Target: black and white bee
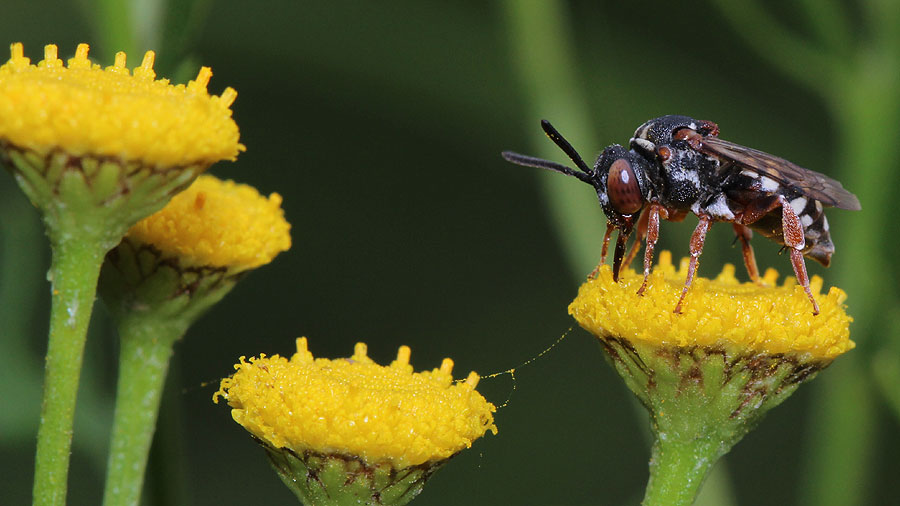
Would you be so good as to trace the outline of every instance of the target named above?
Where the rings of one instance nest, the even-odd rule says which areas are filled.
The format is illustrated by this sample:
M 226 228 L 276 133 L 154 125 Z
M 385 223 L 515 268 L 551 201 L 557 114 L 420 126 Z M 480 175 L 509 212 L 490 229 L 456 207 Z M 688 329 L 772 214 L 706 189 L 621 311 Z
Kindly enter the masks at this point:
M 630 141 L 630 150 L 618 144 L 604 148 L 591 170 L 574 149 L 547 120 L 541 121 L 544 132 L 573 162 L 578 170 L 550 161 L 506 151 L 502 157 L 515 164 L 552 170 L 574 177 L 594 187 L 608 221 L 601 254 L 601 263 L 605 263 L 611 231 L 618 230 L 613 263 L 613 275 L 617 282 L 622 263 L 630 264 L 645 239 L 644 280 L 637 294 L 643 294 L 647 286 L 660 220 L 681 221 L 690 212 L 700 219 L 690 239 L 690 264 L 684 288 L 674 311 L 679 314 L 696 271 L 707 233 L 712 223 L 718 221 L 731 222 L 742 247 L 744 263 L 751 279 L 758 283 L 759 273 L 750 240 L 754 230 L 788 249 L 795 276 L 811 301 L 814 315 L 820 310 L 810 290 L 804 255 L 828 267 L 834 249 L 824 211 L 827 206 L 859 211 L 860 205 L 857 197 L 843 188 L 840 182 L 776 156 L 718 138 L 719 129 L 716 123 L 678 115 L 669 115 L 650 120 L 638 127 Z M 638 235 L 627 256 L 625 252 L 626 241 L 636 226 Z

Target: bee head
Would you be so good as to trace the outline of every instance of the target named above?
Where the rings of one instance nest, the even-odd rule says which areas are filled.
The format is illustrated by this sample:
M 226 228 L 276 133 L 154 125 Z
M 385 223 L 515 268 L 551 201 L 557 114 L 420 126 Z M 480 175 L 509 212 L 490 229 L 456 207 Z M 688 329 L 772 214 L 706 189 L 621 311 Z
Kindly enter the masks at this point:
M 651 169 L 650 164 L 644 157 L 632 150 L 627 150 L 621 145 L 613 145 L 606 148 L 597 159 L 592 174 L 592 181 L 605 214 L 611 223 L 621 230 L 627 233 L 651 196 L 651 187 L 648 177 Z

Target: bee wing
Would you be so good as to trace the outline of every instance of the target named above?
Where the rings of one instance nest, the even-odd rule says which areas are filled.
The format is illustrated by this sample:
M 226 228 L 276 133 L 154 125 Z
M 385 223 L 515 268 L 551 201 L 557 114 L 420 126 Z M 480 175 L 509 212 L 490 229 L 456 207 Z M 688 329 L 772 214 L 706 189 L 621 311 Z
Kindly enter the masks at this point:
M 820 173 L 799 166 L 782 158 L 711 136 L 702 137 L 701 152 L 731 161 L 744 168 L 769 177 L 788 187 L 792 188 L 807 196 L 819 201 L 825 205 L 850 210 L 861 210 L 858 198 L 852 193 L 843 188 L 841 183 Z

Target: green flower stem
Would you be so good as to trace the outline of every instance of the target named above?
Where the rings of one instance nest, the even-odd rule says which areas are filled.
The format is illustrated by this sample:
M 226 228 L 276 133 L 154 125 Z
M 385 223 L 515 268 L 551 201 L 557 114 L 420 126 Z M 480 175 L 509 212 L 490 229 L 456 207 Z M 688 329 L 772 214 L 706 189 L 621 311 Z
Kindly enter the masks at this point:
M 136 505 L 140 500 L 148 459 L 157 421 L 162 393 L 174 343 L 182 337 L 194 321 L 229 292 L 241 275 L 229 273 L 225 268 L 182 267 L 176 259 L 163 257 L 155 248 L 126 237 L 108 254 L 101 273 L 99 286 L 101 297 L 117 324 L 121 341 L 118 383 L 114 419 L 103 504 L 107 506 Z
M 642 506 L 671 506 L 692 505 L 710 470 L 721 455 L 721 442 L 707 438 L 698 439 L 672 440 L 665 441 L 658 439 L 653 445 L 650 463 L 650 476 Z
M 814 376 L 830 362 L 803 361 L 800 357 L 748 353 L 744 350 L 707 347 L 681 347 L 632 342 L 611 336 L 601 336 L 598 340 L 610 362 L 628 386 L 650 413 L 652 430 L 655 436 L 650 465 L 650 477 L 643 505 L 691 505 L 713 465 L 759 422 L 768 410 L 783 402 L 799 385 Z
M 73 420 L 87 330 L 93 306 L 100 267 L 108 247 L 105 239 L 92 237 L 88 234 L 51 234 L 53 256 L 49 276 L 52 283 L 52 297 L 48 348 L 46 357 L 44 387 L 37 446 L 33 495 L 34 504 L 44 506 L 65 504 L 66 500 L 68 468 L 73 429 Z
M 174 343 L 183 335 L 187 327 L 186 322 L 180 320 L 170 321 L 154 318 L 144 318 L 138 316 L 121 321 L 119 325 L 121 344 L 116 402 L 106 484 L 103 502 L 105 506 L 128 505 L 137 505 L 140 499 L 149 451 L 153 438 L 162 393 Z

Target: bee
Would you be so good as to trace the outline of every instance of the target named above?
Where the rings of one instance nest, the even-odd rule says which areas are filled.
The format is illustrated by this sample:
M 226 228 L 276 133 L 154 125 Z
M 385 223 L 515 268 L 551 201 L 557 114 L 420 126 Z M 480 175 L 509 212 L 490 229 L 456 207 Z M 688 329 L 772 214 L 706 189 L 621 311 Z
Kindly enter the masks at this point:
M 647 121 L 636 129 L 627 149 L 617 144 L 604 148 L 591 169 L 567 140 L 546 119 L 541 122 L 544 132 L 574 163 L 578 170 L 555 162 L 507 151 L 501 154 L 507 161 L 520 165 L 550 170 L 574 177 L 594 187 L 608 222 L 601 253 L 601 263 L 605 263 L 612 231 L 618 231 L 613 261 L 613 276 L 617 282 L 622 265 L 631 263 L 641 244 L 645 242 L 643 282 L 637 293 L 642 296 L 647 287 L 655 244 L 658 240 L 660 219 L 680 222 L 691 212 L 700 219 L 690 239 L 690 261 L 684 287 L 673 312 L 680 313 L 697 269 L 708 230 L 714 222 L 730 222 L 741 245 L 744 263 L 752 281 L 759 283 L 759 272 L 750 240 L 753 230 L 789 250 L 793 273 L 811 301 L 814 316 L 820 309 L 811 292 L 804 257 L 810 258 L 828 267 L 834 250 L 824 209 L 830 207 L 852 210 L 861 210 L 857 197 L 843 188 L 840 182 L 771 154 L 720 139 L 718 124 L 679 115 L 667 115 Z M 626 242 L 636 227 L 637 235 L 626 259 Z

